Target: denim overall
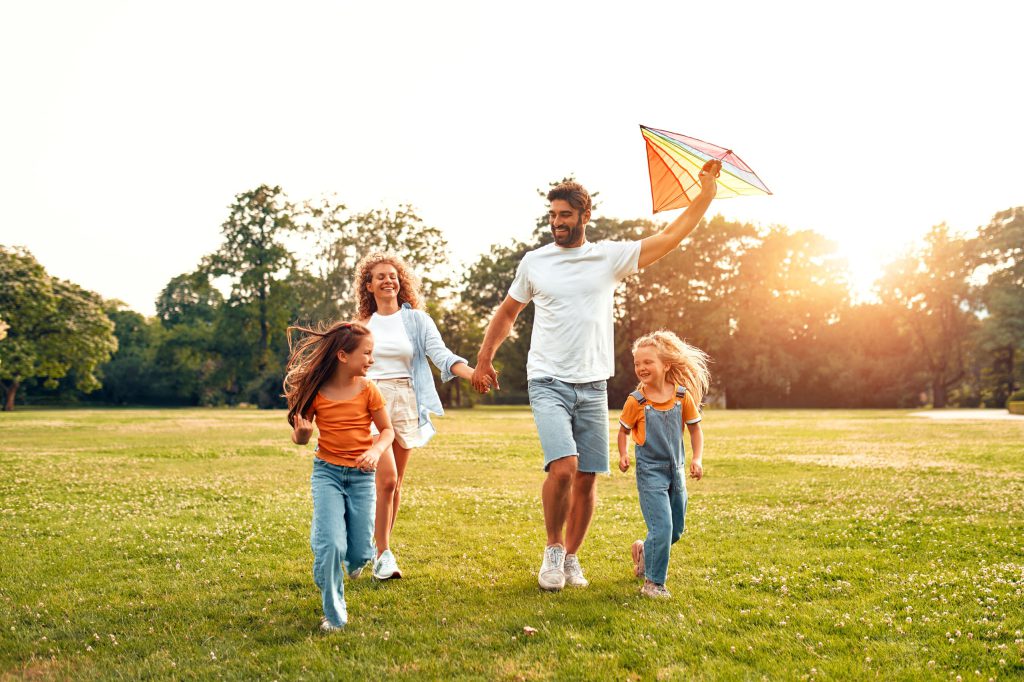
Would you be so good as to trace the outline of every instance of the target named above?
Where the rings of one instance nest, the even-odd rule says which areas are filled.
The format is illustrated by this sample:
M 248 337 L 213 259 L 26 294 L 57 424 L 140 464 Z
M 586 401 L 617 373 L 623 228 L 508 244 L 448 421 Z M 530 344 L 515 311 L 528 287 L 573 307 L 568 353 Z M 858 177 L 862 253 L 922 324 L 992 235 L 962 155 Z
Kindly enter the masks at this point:
M 645 574 L 647 579 L 662 586 L 666 580 L 671 545 L 678 541 L 685 529 L 684 521 L 687 502 L 687 493 L 683 476 L 684 458 L 682 416 L 682 399 L 687 390 L 679 385 L 676 389 L 676 401 L 670 410 L 655 410 L 639 390 L 631 393 L 644 411 L 646 437 L 644 445 L 635 445 L 636 474 L 640 505 L 648 530 L 644 545 Z

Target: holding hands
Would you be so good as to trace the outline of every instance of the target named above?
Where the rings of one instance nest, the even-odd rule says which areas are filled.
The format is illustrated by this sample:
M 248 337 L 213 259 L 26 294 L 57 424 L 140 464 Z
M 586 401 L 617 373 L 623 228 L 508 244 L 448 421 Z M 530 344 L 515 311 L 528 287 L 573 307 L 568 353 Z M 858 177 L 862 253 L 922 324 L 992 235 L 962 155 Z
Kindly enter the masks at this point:
M 489 392 L 492 386 L 497 390 L 501 390 L 497 379 L 498 375 L 491 362 L 487 361 L 479 361 L 473 373 L 471 381 L 475 390 L 481 394 L 485 394 Z

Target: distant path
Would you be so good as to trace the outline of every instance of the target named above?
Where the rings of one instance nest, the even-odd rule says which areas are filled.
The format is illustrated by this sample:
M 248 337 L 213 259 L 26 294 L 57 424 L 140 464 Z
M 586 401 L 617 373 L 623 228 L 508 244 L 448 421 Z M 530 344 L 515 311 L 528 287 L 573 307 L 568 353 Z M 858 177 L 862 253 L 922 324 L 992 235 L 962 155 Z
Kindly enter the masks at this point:
M 984 420 L 988 421 L 997 420 L 1024 421 L 1024 415 L 1014 415 L 1002 409 L 940 409 L 925 411 L 913 412 L 910 416 L 918 416 L 938 420 Z

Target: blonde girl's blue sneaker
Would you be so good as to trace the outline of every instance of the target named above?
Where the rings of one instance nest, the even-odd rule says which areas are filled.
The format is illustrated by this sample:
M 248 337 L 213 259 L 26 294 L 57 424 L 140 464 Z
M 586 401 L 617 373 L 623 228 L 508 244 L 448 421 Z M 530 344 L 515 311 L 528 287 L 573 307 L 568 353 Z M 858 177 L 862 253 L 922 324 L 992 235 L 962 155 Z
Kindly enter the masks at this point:
M 641 595 L 651 598 L 660 599 L 666 599 L 671 598 L 671 594 L 663 584 L 658 584 L 654 583 L 649 580 L 646 580 L 640 590 Z
M 389 548 L 378 557 L 374 564 L 372 572 L 373 577 L 378 580 L 384 580 L 401 578 L 402 574 L 398 566 L 395 557 Z

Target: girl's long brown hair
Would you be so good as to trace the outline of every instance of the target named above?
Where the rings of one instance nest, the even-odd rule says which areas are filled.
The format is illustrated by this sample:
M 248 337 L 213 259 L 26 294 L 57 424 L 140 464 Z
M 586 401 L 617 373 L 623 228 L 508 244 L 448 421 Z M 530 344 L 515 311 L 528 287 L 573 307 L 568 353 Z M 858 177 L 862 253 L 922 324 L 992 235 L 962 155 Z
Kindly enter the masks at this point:
M 667 366 L 666 379 L 674 384 L 684 386 L 690 394 L 696 405 L 700 405 L 710 386 L 710 374 L 707 366 L 709 359 L 705 352 L 688 344 L 671 331 L 659 330 L 643 336 L 634 342 L 632 349 L 634 353 L 641 347 L 653 347 L 660 360 Z M 637 390 L 643 387 L 642 382 L 638 385 Z
M 388 264 L 393 266 L 397 271 L 399 283 L 398 302 L 400 307 L 402 303 L 409 303 L 412 308 L 422 308 L 419 279 L 398 255 L 380 252 L 371 252 L 358 262 L 354 279 L 354 288 L 357 300 L 357 319 L 368 319 L 377 309 L 377 304 L 372 294 L 367 290 L 366 286 L 371 280 L 373 267 L 382 264 Z
M 351 322 L 340 322 L 330 325 L 322 323 L 313 328 L 292 326 L 287 329 L 290 354 L 287 364 L 283 387 L 288 406 L 287 421 L 294 427 L 295 415 L 300 413 L 304 418 L 308 414 L 317 393 L 323 384 L 332 377 L 338 366 L 338 352 L 351 353 L 357 349 L 363 338 L 371 334 L 370 330 L 362 324 Z M 293 330 L 305 335 L 293 345 Z

